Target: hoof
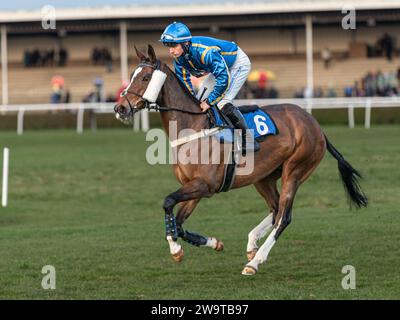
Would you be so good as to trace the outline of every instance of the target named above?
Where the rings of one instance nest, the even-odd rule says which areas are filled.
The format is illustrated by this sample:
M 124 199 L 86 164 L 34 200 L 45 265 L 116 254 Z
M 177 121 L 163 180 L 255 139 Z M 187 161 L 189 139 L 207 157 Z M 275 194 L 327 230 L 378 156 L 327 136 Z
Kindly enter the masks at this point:
M 257 272 L 257 271 L 254 267 L 248 266 L 247 266 L 243 269 L 242 274 L 242 275 L 251 276 L 256 274 Z
M 215 249 L 217 252 L 222 251 L 224 249 L 224 245 L 222 241 L 218 240 L 217 241 Z
M 182 261 L 184 256 L 184 252 L 182 248 L 177 252 L 177 253 L 172 255 L 172 259 L 176 262 L 180 262 Z
M 251 251 L 247 252 L 247 260 L 250 262 L 255 256 L 258 250 L 259 249 L 254 249 Z

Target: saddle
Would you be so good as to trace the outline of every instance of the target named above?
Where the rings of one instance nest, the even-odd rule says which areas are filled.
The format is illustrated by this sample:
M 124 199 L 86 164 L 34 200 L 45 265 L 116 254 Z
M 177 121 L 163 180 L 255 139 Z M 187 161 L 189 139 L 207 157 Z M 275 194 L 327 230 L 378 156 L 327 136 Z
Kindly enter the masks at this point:
M 249 129 L 253 131 L 253 135 L 256 140 L 260 142 L 265 140 L 268 135 L 276 135 L 278 132 L 277 128 L 273 120 L 268 113 L 263 110 L 256 105 L 246 105 L 238 107 L 244 117 Z M 234 127 L 227 117 L 216 107 L 209 108 L 209 120 L 210 128 L 224 128 L 220 132 L 214 135 L 221 143 L 233 143 L 233 131 Z
M 208 111 L 210 128 L 224 128 L 213 135 L 220 143 L 228 143 L 232 144 L 232 151 L 230 154 L 230 158 L 225 167 L 224 178 L 218 192 L 225 192 L 229 190 L 233 184 L 235 174 L 236 166 L 239 160 L 239 155 L 241 151 L 237 146 L 241 144 L 236 141 L 240 137 L 234 135 L 234 127 L 227 117 L 217 108 L 213 107 Z M 256 105 L 246 105 L 238 107 L 244 117 L 249 129 L 254 131 L 253 132 L 254 139 L 260 142 L 265 140 L 268 135 L 277 135 L 278 130 L 272 118 L 263 110 Z

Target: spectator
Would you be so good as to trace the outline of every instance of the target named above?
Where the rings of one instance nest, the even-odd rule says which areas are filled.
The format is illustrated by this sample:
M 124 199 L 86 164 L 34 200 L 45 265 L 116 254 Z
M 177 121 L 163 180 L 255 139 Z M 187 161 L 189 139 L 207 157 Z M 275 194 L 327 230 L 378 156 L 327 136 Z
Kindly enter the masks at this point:
M 265 72 L 261 72 L 258 80 L 256 89 L 254 89 L 253 94 L 254 98 L 258 99 L 262 99 L 267 98 L 267 92 L 266 87 L 268 78 L 266 73 Z
M 314 90 L 314 97 L 317 98 L 322 98 L 323 96 L 323 89 L 320 87 L 316 87 Z
M 298 90 L 294 93 L 294 98 L 304 98 L 305 87 L 304 89 L 304 87 Z
M 34 49 L 31 56 L 31 66 L 37 66 L 40 58 L 40 53 L 38 49 Z
M 106 67 L 107 72 L 112 72 L 112 57 L 111 53 L 107 48 L 103 48 L 102 55 L 103 60 Z
M 51 66 L 54 66 L 54 57 L 55 53 L 54 49 L 51 49 L 47 51 L 47 56 L 46 61 L 47 59 L 47 64 Z
M 366 76 L 362 79 L 364 89 L 365 91 L 365 95 L 368 97 L 375 96 L 376 92 L 376 79 L 372 72 L 368 72 Z
M 65 66 L 67 62 L 68 58 L 68 53 L 66 49 L 62 47 L 59 50 L 59 66 Z
M 267 86 L 266 93 L 267 91 L 267 98 L 272 99 L 277 99 L 279 96 L 279 92 L 275 87 L 272 81 L 271 83 L 271 80 Z
M 71 101 L 71 95 L 70 90 L 66 89 L 65 88 L 64 93 L 63 102 L 66 103 L 70 103 Z
M 363 96 L 363 94 L 362 90 L 358 81 L 355 81 L 353 87 L 352 86 L 351 96 L 354 97 L 359 97 Z
M 105 47 L 101 49 L 94 47 L 91 54 L 91 61 L 93 65 L 101 65 L 103 64 L 106 68 L 107 72 L 112 72 L 112 55 L 110 51 Z
M 55 58 L 55 53 L 54 49 L 47 50 L 43 50 L 35 49 L 31 51 L 30 50 L 26 50 L 25 49 L 23 58 L 24 66 L 26 67 L 45 66 L 49 65 L 53 67 Z
M 375 74 L 369 71 L 362 79 L 362 91 L 365 95 L 369 97 L 374 96 L 395 96 L 399 94 L 399 70 L 383 73 L 380 70 Z
M 59 75 L 52 77 L 51 81 L 52 89 L 52 93 L 50 98 L 50 102 L 53 103 L 60 103 L 64 102 L 62 98 L 64 93 L 63 89 L 65 82 L 64 78 L 61 76 L 57 76 Z
M 93 91 L 91 91 L 88 95 L 84 97 L 83 102 L 90 103 L 92 103 L 105 102 L 106 100 L 103 86 L 104 84 L 104 80 L 100 77 L 96 77 L 93 83 L 95 87 Z
M 55 83 L 52 87 L 52 92 L 50 100 L 50 103 L 57 104 L 57 103 L 61 103 L 62 91 L 62 89 L 60 85 L 56 84 Z
M 394 47 L 394 42 L 392 38 L 388 33 L 384 33 L 383 37 L 378 41 L 379 45 L 382 50 L 382 52 L 390 62 L 392 59 Z
M 39 66 L 43 66 L 42 67 L 46 65 L 47 63 L 47 51 L 45 50 L 40 50 L 39 53 Z
M 92 54 L 91 56 L 92 62 L 94 65 L 98 65 L 100 62 L 101 58 L 101 54 L 100 50 L 96 47 L 92 50 Z
M 385 77 L 383 73 L 379 70 L 376 75 L 376 92 L 378 96 L 384 96 L 385 88 Z
M 30 67 L 30 60 L 31 54 L 29 50 L 25 50 L 24 53 L 23 62 L 25 67 Z
M 327 97 L 330 98 L 336 98 L 337 96 L 337 94 L 335 90 L 331 84 L 328 88 L 327 93 Z
M 321 52 L 321 57 L 324 63 L 325 70 L 326 68 L 327 70 L 330 66 L 332 58 L 332 56 L 331 52 L 328 47 L 325 47 Z
M 353 88 L 350 86 L 346 86 L 344 89 L 344 93 L 345 97 L 352 97 Z
M 386 81 L 385 96 L 396 96 L 398 92 L 398 88 L 397 90 L 398 85 L 397 78 L 395 72 L 388 72 L 386 75 Z

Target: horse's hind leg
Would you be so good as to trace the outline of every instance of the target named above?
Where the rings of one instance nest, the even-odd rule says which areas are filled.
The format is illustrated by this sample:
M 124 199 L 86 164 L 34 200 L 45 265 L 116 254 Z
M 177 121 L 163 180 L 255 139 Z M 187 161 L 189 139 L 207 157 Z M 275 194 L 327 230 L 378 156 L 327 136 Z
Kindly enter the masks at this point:
M 247 251 L 247 257 L 248 261 L 251 261 L 257 253 L 258 247 L 257 242 L 266 235 L 271 228 L 278 212 L 279 200 L 279 193 L 277 189 L 277 180 L 280 176 L 280 172 L 276 172 L 275 174 L 271 175 L 256 183 L 255 184 L 256 189 L 265 200 L 266 201 L 270 211 L 269 210 L 270 214 L 262 220 L 262 222 L 249 232 L 248 236 Z
M 281 194 L 279 198 L 279 209 L 274 224 L 274 228 L 267 238 L 264 244 L 260 247 L 255 256 L 245 267 L 242 272 L 243 275 L 254 275 L 258 269 L 258 265 L 266 261 L 269 253 L 279 237 L 288 225 L 290 224 L 292 215 L 292 209 L 294 198 L 300 184 L 306 180 L 319 163 L 322 157 L 317 154 L 313 157 L 305 159 L 305 157 L 297 157 L 295 153 L 283 166 Z
M 201 199 L 195 199 L 193 200 L 187 201 L 180 203 L 180 207 L 177 214 L 176 219 L 178 236 L 191 245 L 211 247 L 217 251 L 222 251 L 224 246 L 222 242 L 212 237 L 205 237 L 199 234 L 183 229 L 183 224 L 185 220 L 189 217 L 194 210 L 200 200 Z

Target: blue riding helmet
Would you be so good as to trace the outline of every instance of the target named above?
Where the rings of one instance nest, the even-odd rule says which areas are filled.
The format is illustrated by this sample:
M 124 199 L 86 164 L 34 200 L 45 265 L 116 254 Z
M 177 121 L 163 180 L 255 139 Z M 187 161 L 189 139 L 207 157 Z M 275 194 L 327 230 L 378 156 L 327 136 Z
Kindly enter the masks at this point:
M 173 23 L 167 26 L 164 31 L 159 41 L 163 42 L 164 44 L 169 43 L 183 43 L 191 40 L 192 37 L 189 29 L 185 24 L 178 22 L 173 22 Z

